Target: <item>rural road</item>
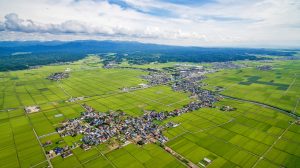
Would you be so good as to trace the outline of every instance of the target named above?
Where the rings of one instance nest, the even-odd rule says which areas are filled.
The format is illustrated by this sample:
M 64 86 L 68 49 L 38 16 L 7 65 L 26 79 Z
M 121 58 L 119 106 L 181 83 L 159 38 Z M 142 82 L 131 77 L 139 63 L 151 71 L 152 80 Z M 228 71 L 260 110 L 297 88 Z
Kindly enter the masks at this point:
M 280 112 L 290 116 L 296 119 L 300 119 L 300 115 L 290 111 L 286 110 L 270 105 L 263 103 L 258 102 L 250 100 L 243 99 L 229 96 L 221 94 L 220 94 L 222 97 L 230 99 L 239 101 L 243 102 L 247 102 L 252 104 L 259 105 L 263 107 L 269 108 Z

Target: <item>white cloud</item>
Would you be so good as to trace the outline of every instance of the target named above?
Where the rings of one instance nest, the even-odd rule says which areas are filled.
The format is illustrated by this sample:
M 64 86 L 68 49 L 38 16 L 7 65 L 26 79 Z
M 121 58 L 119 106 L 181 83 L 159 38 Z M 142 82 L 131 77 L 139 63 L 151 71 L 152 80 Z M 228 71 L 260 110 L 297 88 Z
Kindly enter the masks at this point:
M 4 23 L 2 22 L 0 22 L 0 31 L 4 31 L 5 27 Z
M 6 14 L 3 26 L 2 31 L 9 31 L 29 33 L 38 33 L 61 34 L 85 35 L 115 36 L 133 37 L 140 38 L 165 38 L 169 39 L 188 38 L 201 39 L 205 36 L 203 36 L 194 32 L 190 33 L 186 32 L 182 32 L 181 30 L 173 31 L 175 30 L 163 30 L 157 27 L 147 27 L 144 29 L 138 30 L 140 29 L 130 29 L 116 25 L 117 26 L 87 26 L 90 24 L 78 21 L 69 20 L 59 24 L 55 24 L 49 23 L 47 24 L 37 23 L 31 20 L 20 19 L 18 15 L 14 13 L 11 13 L 7 15 Z
M 105 0 L 31 0 L 30 2 L 21 0 L 0 0 L 0 40 L 13 39 L 13 34 L 17 34 L 14 39 L 25 38 L 30 39 L 34 38 L 44 39 L 48 38 L 67 39 L 107 39 L 136 40 L 146 42 L 150 42 L 183 45 L 236 46 L 295 46 L 300 44 L 300 2 L 296 0 L 246 0 L 242 1 L 234 0 L 218 0 L 213 3 L 187 5 L 170 3 L 159 0 L 123 0 L 129 6 L 121 6 L 117 4 L 112 4 Z M 34 34 L 34 36 L 28 36 L 28 34 Z

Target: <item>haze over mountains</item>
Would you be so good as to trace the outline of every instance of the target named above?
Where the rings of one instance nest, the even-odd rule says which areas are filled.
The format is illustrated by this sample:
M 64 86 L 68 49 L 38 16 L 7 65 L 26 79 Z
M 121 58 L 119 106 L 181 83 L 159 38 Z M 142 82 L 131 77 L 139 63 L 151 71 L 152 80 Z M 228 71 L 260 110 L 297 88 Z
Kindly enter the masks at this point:
M 194 47 L 187 47 L 164 45 L 140 43 L 138 42 L 114 41 L 96 41 L 89 40 L 85 41 L 72 41 L 68 42 L 58 41 L 41 42 L 37 41 L 8 41 L 0 42 L 0 62 L 1 64 L 0 71 L 26 69 L 30 66 L 61 62 L 73 61 L 84 58 L 88 54 L 99 54 L 103 58 L 120 62 L 123 60 L 129 61 L 130 63 L 141 64 L 153 62 L 167 62 L 171 61 L 190 62 L 213 62 L 226 61 L 243 60 L 247 59 L 251 60 L 262 59 L 269 59 L 264 56 L 270 55 L 283 56 L 292 56 L 295 52 L 291 50 L 265 49 L 237 48 L 216 48 Z M 117 53 L 112 57 L 108 59 L 106 53 Z
M 161 51 L 178 50 L 193 51 L 200 52 L 199 54 L 203 54 L 202 52 L 207 51 L 212 53 L 216 52 L 217 54 L 222 48 L 222 51 L 238 51 L 244 54 L 271 54 L 268 52 L 279 52 L 275 55 L 287 55 L 277 49 L 252 48 L 235 48 L 213 47 L 188 47 L 169 45 L 162 45 L 156 44 L 135 42 L 123 41 L 107 41 L 85 40 L 79 40 L 77 41 L 31 41 L 0 41 L 1 55 L 6 55 L 2 53 L 8 54 L 12 52 L 19 52 L 23 51 L 30 52 L 46 52 L 50 51 L 57 52 L 61 51 L 74 52 L 109 52 L 121 52 L 154 51 L 158 52 Z

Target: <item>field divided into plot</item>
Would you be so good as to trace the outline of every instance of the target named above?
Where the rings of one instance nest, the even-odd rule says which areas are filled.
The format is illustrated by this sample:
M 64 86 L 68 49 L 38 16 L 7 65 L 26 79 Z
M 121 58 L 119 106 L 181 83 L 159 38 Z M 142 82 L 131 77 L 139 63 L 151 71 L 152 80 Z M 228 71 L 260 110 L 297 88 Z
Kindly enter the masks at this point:
M 58 102 L 66 100 L 70 97 L 61 89 L 61 86 L 74 97 L 81 96 L 91 96 L 107 94 L 118 92 L 121 88 L 135 86 L 144 81 L 139 76 L 146 73 L 142 71 L 126 69 L 119 69 L 108 70 L 92 66 L 92 67 L 83 64 L 84 61 L 79 61 L 68 65 L 46 66 L 38 69 L 18 71 L 0 73 L 0 109 L 12 109 L 32 105 L 43 105 L 47 106 L 50 102 Z M 70 78 L 66 79 L 59 84 L 58 82 L 52 81 L 46 79 L 51 73 L 64 71 L 67 67 L 71 69 L 71 73 Z M 93 59 L 93 57 L 86 60 Z
M 132 144 L 118 150 L 116 150 L 107 154 L 108 159 L 112 160 L 113 164 L 117 166 L 118 167 L 149 167 L 147 168 L 164 167 L 166 168 L 171 167 L 184 167 L 182 164 L 168 153 L 158 146 L 153 144 L 148 144 L 142 147 L 138 147 L 138 146 Z
M 2 92 L 1 101 L 0 101 L 2 109 L 17 108 L 22 106 L 26 106 L 38 104 L 46 104 L 50 102 L 65 100 L 69 98 L 59 86 L 57 82 L 47 80 L 46 77 L 52 73 L 50 72 L 41 74 L 39 73 L 35 74 L 30 77 L 24 77 L 22 72 L 18 72 L 20 73 L 14 74 L 19 78 L 12 80 L 10 79 L 1 81 L 1 88 Z M 74 72 L 69 79 L 67 79 L 61 83 L 62 87 L 69 93 L 74 97 L 81 96 L 89 96 L 105 94 L 119 91 L 123 87 L 135 86 L 143 81 L 137 77 L 143 73 L 136 71 L 131 71 L 127 70 L 123 71 L 116 71 L 113 73 L 107 70 L 105 72 L 94 70 L 90 72 L 84 72 L 88 74 L 84 77 L 83 73 Z M 6 77 L 9 78 L 13 74 L 6 74 Z
M 22 106 L 26 106 L 38 104 L 45 104 L 50 102 L 62 100 L 68 98 L 61 89 L 57 87 L 57 83 L 52 81 L 46 80 L 47 75 L 51 74 L 51 72 L 46 73 L 42 72 L 38 72 L 34 73 L 34 70 L 29 77 L 27 76 L 23 76 L 26 71 L 21 71 L 19 72 L 14 72 L 15 74 L 10 73 L 6 75 L 8 78 L 13 75 L 18 76 L 18 79 L 14 80 L 10 79 L 2 83 L 3 90 L 2 95 L 3 95 L 2 100 L 3 98 L 2 105 L 2 109 L 14 108 L 18 108 Z
M 39 168 L 47 165 L 46 159 L 38 142 L 32 130 L 29 119 L 24 116 L 16 117 L 9 119 L 1 120 L 0 125 L 1 142 L 0 149 L 1 153 L 0 157 L 1 163 L 1 167 L 29 167 L 34 165 L 39 164 Z
M 210 77 L 204 82 L 208 84 L 207 88 L 213 90 L 215 86 L 222 86 L 225 90 L 220 93 L 227 95 L 248 100 L 252 100 L 257 101 L 278 107 L 286 110 L 293 111 L 295 110 L 296 113 L 300 113 L 299 108 L 295 108 L 296 105 L 300 97 L 300 68 L 300 61 L 294 61 L 276 62 L 272 63 L 267 63 L 273 66 L 273 70 L 269 71 L 262 71 L 258 70 L 254 67 L 246 68 L 239 70 L 222 70 L 216 73 L 208 75 Z
M 85 103 L 102 112 L 110 110 L 122 110 L 131 115 L 138 116 L 142 114 L 144 110 L 169 111 L 179 108 L 191 101 L 187 93 L 171 91 L 170 86 L 158 86 L 130 92 L 120 92 L 120 88 L 135 86 L 141 83 L 147 83 L 138 77 L 146 72 L 140 70 L 120 69 L 102 69 L 101 65 L 93 62 L 97 60 L 94 56 L 68 65 L 45 66 L 39 69 L 0 73 L 0 155 L 1 167 L 44 167 L 48 164 L 37 138 L 43 143 L 49 140 L 60 143 L 45 147 L 46 150 L 52 149 L 57 145 L 62 147 L 79 141 L 82 136 L 70 137 L 61 137 L 55 132 L 55 128 L 64 120 L 77 117 L 85 110 L 79 105 Z M 259 106 L 225 99 L 217 104 L 217 108 L 211 109 L 207 108 L 166 120 L 162 124 L 172 121 L 181 125 L 167 130 L 163 133 L 171 140 L 166 144 L 175 151 L 196 164 L 205 157 L 213 160 L 209 167 L 269 167 L 296 167 L 300 160 L 300 126 L 295 124 L 290 125 L 293 119 L 281 113 Z M 227 70 L 210 75 L 206 82 L 211 89 L 215 86 L 223 86 L 227 89 L 222 93 L 230 95 L 278 105 L 282 108 L 299 110 L 300 106 L 295 106 L 295 102 L 299 95 L 300 87 L 297 74 L 298 62 L 276 62 L 273 71 L 263 72 L 250 68 L 240 70 Z M 86 151 L 79 148 L 73 149 L 73 155 L 65 159 L 58 157 L 51 160 L 53 167 L 184 167 L 179 161 L 156 144 L 148 144 L 142 147 L 131 144 L 111 152 L 107 145 L 103 144 Z M 67 67 L 72 69 L 70 77 L 59 82 L 50 81 L 45 78 L 53 72 L 64 71 Z M 38 105 L 42 108 L 40 112 L 26 115 L 22 107 L 28 105 Z M 77 103 L 69 103 L 65 102 L 71 96 L 75 97 L 80 96 L 88 96 L 83 100 Z M 230 105 L 237 108 L 237 111 L 225 112 L 218 110 L 221 105 Z M 165 64 L 160 64 L 159 67 L 167 67 L 175 63 Z M 286 90 L 277 88 L 283 85 Z M 145 68 L 152 66 L 139 66 Z M 259 160 L 262 155 L 263 159 Z
M 190 101 L 187 93 L 174 92 L 167 86 L 160 86 L 124 93 L 120 92 L 120 88 L 134 86 L 144 82 L 139 76 L 146 73 L 142 71 L 126 69 L 116 69 L 108 70 L 82 65 L 82 61 L 69 65 L 47 66 L 38 69 L 1 73 L 0 83 L 1 97 L 0 101 L 1 109 L 0 118 L 1 122 L 0 126 L 1 132 L 1 152 L 0 159 L 6 167 L 42 167 L 48 165 L 41 147 L 38 142 L 37 137 L 43 143 L 49 140 L 55 142 L 59 142 L 59 146 L 71 145 L 80 140 L 80 136 L 74 137 L 66 137 L 62 138 L 55 132 L 55 128 L 64 120 L 77 117 L 85 110 L 79 105 L 85 103 L 90 105 L 100 111 L 104 112 L 121 109 L 129 114 L 137 116 L 142 114 L 142 110 L 146 109 L 160 111 L 169 111 L 182 106 Z M 114 155 L 118 155 L 124 151 L 128 153 L 123 159 L 124 164 L 128 164 L 134 161 L 137 165 L 149 167 L 153 166 L 152 161 L 158 162 L 161 158 L 160 167 L 166 167 L 170 166 L 175 167 L 182 166 L 176 159 L 159 147 L 155 145 L 146 145 L 142 152 L 135 146 L 131 145 L 115 151 L 111 154 L 101 147 L 95 148 L 86 152 L 78 148 L 73 151 L 74 155 L 65 159 L 58 157 L 50 161 L 56 167 L 91 167 L 95 166 L 112 167 L 114 160 Z M 72 68 L 71 77 L 60 82 L 50 81 L 45 78 L 53 72 L 63 71 L 67 68 Z M 23 108 L 30 105 L 38 105 L 42 108 L 40 112 L 26 115 Z M 74 97 L 79 96 L 88 96 L 83 101 L 76 103 L 67 103 L 66 100 L 70 98 L 70 95 Z M 146 158 L 134 158 L 135 151 Z M 56 146 L 56 144 L 45 148 L 48 150 Z M 106 152 L 107 157 L 102 155 L 102 152 Z M 123 158 L 118 158 L 119 162 Z
M 80 105 L 81 103 L 85 103 L 91 106 L 97 110 L 102 112 L 106 112 L 110 110 L 122 110 L 127 113 L 131 115 L 138 116 L 142 114 L 142 110 L 145 109 L 154 110 L 158 111 L 173 110 L 181 107 L 189 101 L 187 95 L 183 93 L 178 92 L 174 92 L 166 86 L 157 86 L 159 87 L 150 88 L 138 91 L 134 91 L 131 93 L 122 93 L 110 96 L 103 98 L 98 98 L 94 100 L 86 100 L 82 101 L 78 104 L 74 103 L 61 103 L 61 104 L 42 111 L 37 113 L 33 113 L 29 115 L 29 116 L 38 135 L 40 136 L 54 132 L 59 123 L 67 119 L 78 117 L 84 110 Z M 168 106 L 172 100 L 179 102 Z M 135 95 L 143 95 L 141 97 Z M 161 96 L 159 98 L 157 94 Z
M 122 148 L 111 151 L 106 148 L 105 145 L 100 145 L 91 149 L 87 151 L 82 150 L 81 148 L 77 148 L 73 150 L 73 155 L 67 158 L 63 159 L 61 157 L 57 157 L 51 160 L 54 167 L 90 167 L 121 167 L 147 167 L 151 168 L 158 167 L 164 168 L 171 167 L 184 167 L 181 163 L 157 145 L 153 144 L 147 144 L 141 147 L 133 144 L 130 144 Z M 52 140 L 61 138 L 57 135 L 52 135 Z M 69 142 L 73 140 L 69 138 L 64 141 Z M 64 143 L 60 145 L 65 145 Z
M 247 103 L 242 103 L 229 100 L 223 100 L 219 105 L 232 105 L 237 108 L 237 111 L 231 112 L 223 112 L 216 109 L 203 109 L 171 119 L 171 121 L 182 123 L 178 127 L 167 130 L 165 134 L 172 139 L 166 144 L 180 154 L 197 164 L 201 160 L 206 157 L 214 161 L 208 167 L 254 167 L 277 167 L 281 165 L 287 167 L 297 167 L 296 163 L 300 163 L 299 143 L 296 139 L 300 137 L 299 135 L 300 127 L 290 123 L 293 119 L 276 111 Z M 258 159 L 263 156 L 262 160 Z
M 109 110 L 122 110 L 127 113 L 131 115 L 138 116 L 143 114 L 143 110 L 147 110 L 166 111 L 170 111 L 181 107 L 191 101 L 186 93 L 176 92 L 172 91 L 170 87 L 166 86 L 158 86 L 154 87 L 130 92 L 126 92 L 113 95 L 104 96 L 101 98 L 93 99 L 89 101 L 85 101 L 86 104 L 90 105 L 96 109 L 105 112 Z
M 127 87 L 136 86 L 139 84 L 144 82 L 139 76 L 146 73 L 141 71 L 124 69 L 113 69 L 109 70 L 103 69 L 98 69 L 100 70 L 80 71 L 74 72 L 70 78 L 61 82 L 64 89 L 70 94 L 75 97 L 82 96 L 94 96 L 114 93 L 120 91 L 123 87 Z

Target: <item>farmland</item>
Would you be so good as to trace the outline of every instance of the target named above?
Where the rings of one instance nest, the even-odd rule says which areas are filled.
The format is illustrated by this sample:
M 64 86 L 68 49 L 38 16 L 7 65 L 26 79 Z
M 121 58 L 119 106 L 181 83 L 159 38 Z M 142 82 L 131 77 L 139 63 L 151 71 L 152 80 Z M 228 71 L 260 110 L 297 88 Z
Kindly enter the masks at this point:
M 214 89 L 215 86 L 220 86 L 225 89 L 221 93 L 225 95 L 231 96 L 248 100 L 252 100 L 275 106 L 292 112 L 299 113 L 299 109 L 295 108 L 298 103 L 300 96 L 299 92 L 300 86 L 299 74 L 300 70 L 298 67 L 300 66 L 300 61 L 276 61 L 266 64 L 273 65 L 273 70 L 269 71 L 261 71 L 255 68 L 259 63 L 254 64 L 247 68 L 240 70 L 225 70 L 214 74 L 210 74 L 208 79 L 205 82 L 208 84 L 207 89 Z
M 65 120 L 76 118 L 85 110 L 81 104 L 89 105 L 99 112 L 117 111 L 121 110 L 131 116 L 137 117 L 142 115 L 144 110 L 167 111 L 178 109 L 194 100 L 187 91 L 174 91 L 167 83 L 134 90 L 123 93 L 122 88 L 135 86 L 148 82 L 139 76 L 149 73 L 143 69 L 151 68 L 153 65 L 136 65 L 140 69 L 122 68 L 103 69 L 99 57 L 92 56 L 75 62 L 58 65 L 48 65 L 35 69 L 5 72 L 0 72 L 0 111 L 0 152 L 1 167 L 44 167 L 48 166 L 59 167 L 186 167 L 184 163 L 166 151 L 160 145 L 153 143 L 138 145 L 131 143 L 116 149 L 112 148 L 115 139 L 95 146 L 86 151 L 78 147 L 71 150 L 73 154 L 65 159 L 59 156 L 48 159 L 44 153 L 58 146 L 71 146 L 75 143 L 79 142 L 82 136 L 66 136 L 62 137 L 56 132 L 56 128 Z M 207 158 L 213 161 L 207 167 L 297 167 L 300 162 L 300 126 L 295 123 L 295 119 L 268 107 L 246 102 L 228 99 L 222 99 L 211 108 L 207 107 L 161 121 L 156 123 L 163 126 L 169 122 L 180 123 L 177 127 L 165 129 L 163 133 L 169 140 L 164 145 L 168 147 L 189 161 L 201 167 L 198 163 Z M 208 74 L 204 82 L 207 89 L 214 90 L 217 85 L 225 88 L 220 94 L 264 103 L 296 113 L 300 113 L 298 104 L 300 87 L 299 78 L 300 61 L 275 61 L 270 64 L 274 67 L 272 71 L 260 71 L 255 68 L 256 64 L 264 64 L 260 62 L 244 61 L 250 66 L 240 69 L 227 69 Z M 71 69 L 69 78 L 58 81 L 47 80 L 47 77 L 52 73 L 64 71 L 67 69 Z M 34 113 L 24 113 L 24 106 L 33 106 L 38 105 L 42 110 Z M 175 66 L 176 63 L 162 63 L 156 66 L 160 69 Z M 233 106 L 236 111 L 223 111 L 219 109 L 223 106 Z M 81 100 L 72 102 L 66 100 L 76 97 L 85 97 Z M 56 142 L 46 147 L 41 146 L 48 141 Z M 129 66 L 126 62 L 121 66 Z M 201 64 L 208 67 L 211 65 Z
M 244 103 L 235 102 L 231 100 L 224 100 L 217 105 L 228 104 L 234 104 L 239 110 L 229 113 L 220 111 L 216 109 L 202 109 L 192 113 L 186 114 L 172 120 L 182 123 L 180 126 L 166 131 L 166 134 L 171 140 L 166 144 L 182 155 L 196 163 L 205 157 L 210 158 L 212 161 L 211 167 L 277 167 L 281 165 L 288 167 L 297 167 L 296 163 L 300 161 L 299 153 L 297 151 L 299 145 L 294 138 L 299 136 L 299 126 L 290 123 L 293 119 L 275 111 L 255 105 Z

